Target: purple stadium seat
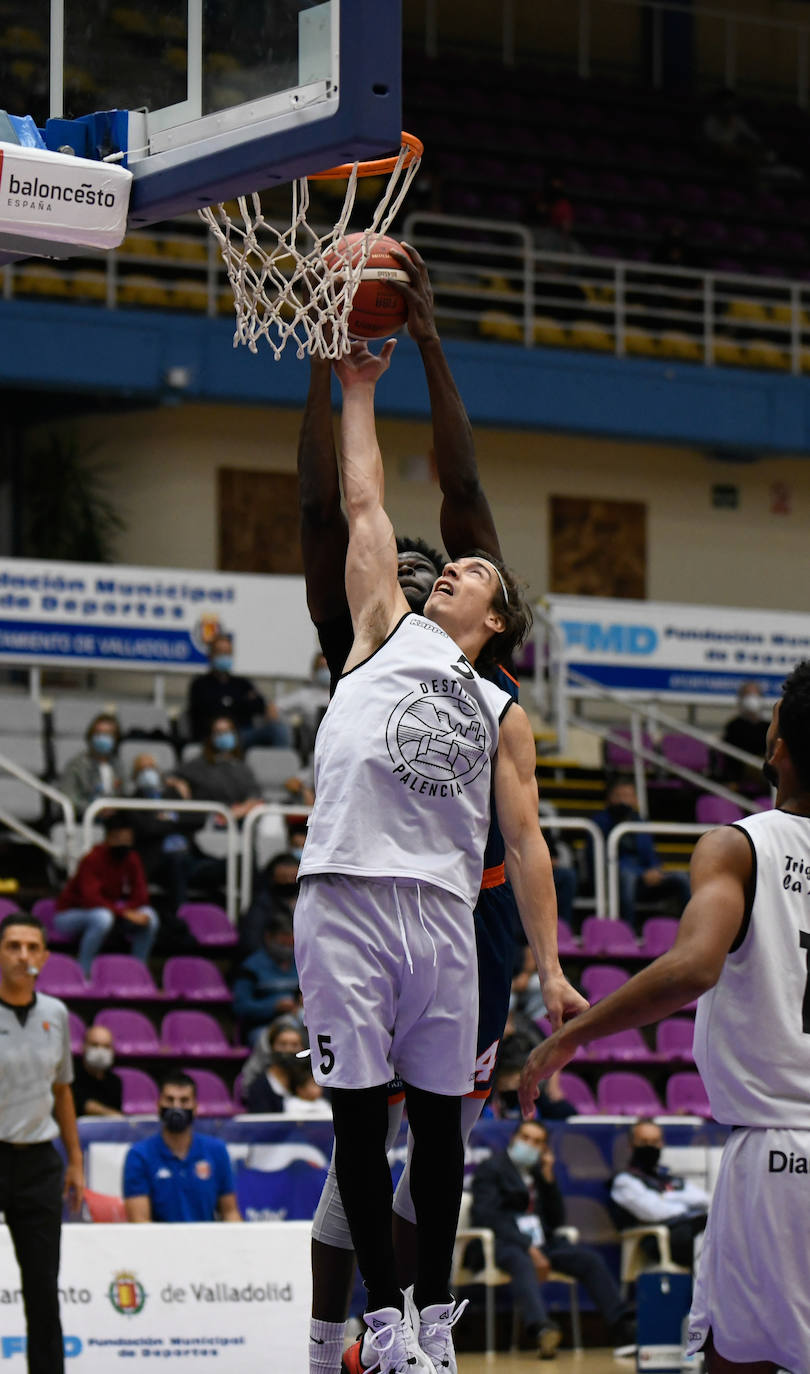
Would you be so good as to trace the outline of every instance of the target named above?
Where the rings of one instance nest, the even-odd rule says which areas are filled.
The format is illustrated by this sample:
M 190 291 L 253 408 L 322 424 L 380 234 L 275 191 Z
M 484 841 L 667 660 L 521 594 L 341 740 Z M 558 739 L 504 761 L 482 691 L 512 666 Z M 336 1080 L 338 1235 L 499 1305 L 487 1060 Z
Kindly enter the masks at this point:
M 235 945 L 238 939 L 236 931 L 229 921 L 227 914 L 221 906 L 207 903 L 185 903 L 178 908 L 178 916 L 184 920 L 200 945 L 207 946 L 226 947 Z
M 568 924 L 563 918 L 558 919 L 558 951 L 561 956 L 572 955 L 577 955 L 581 953 L 580 947 Z
M 585 919 L 582 926 L 582 951 L 584 955 L 595 956 L 606 954 L 618 957 L 625 955 L 632 956 L 639 954 L 639 946 L 635 934 L 628 924 L 620 920 L 613 920 L 592 916 Z
M 112 1034 L 117 1055 L 161 1055 L 163 1051 L 155 1028 L 144 1014 L 136 1011 L 118 1008 L 99 1011 L 94 1020 L 94 1024 L 105 1026 Z
M 89 989 L 93 996 L 114 999 L 154 999 L 162 997 L 146 965 L 132 955 L 124 954 L 98 955 L 93 961 Z
M 607 216 L 606 212 L 602 206 L 584 202 L 577 207 L 576 214 L 576 222 L 579 227 L 596 226 L 601 226 L 605 224 L 607 220 Z
M 760 810 L 767 811 L 774 809 L 774 802 L 770 793 L 766 796 L 760 796 L 752 798 L 752 801 Z
M 683 1017 L 674 1017 L 658 1024 L 656 1038 L 656 1049 L 659 1056 L 669 1060 L 686 1060 L 694 1062 L 693 1044 L 694 1030 L 694 1022 Z
M 56 911 L 57 902 L 56 898 L 41 898 L 34 903 L 31 909 L 31 914 L 41 921 L 45 928 L 49 945 L 66 944 L 70 943 L 72 937 L 65 935 L 54 927 L 54 918 Z
M 599 1113 L 607 1115 L 648 1116 L 660 1115 L 663 1111 L 663 1106 L 657 1094 L 647 1079 L 636 1073 L 620 1071 L 603 1073 L 597 1085 L 597 1104 Z
M 564 1096 L 571 1104 L 575 1106 L 579 1115 L 595 1115 L 597 1111 L 596 1102 L 588 1085 L 576 1074 L 563 1072 L 560 1077 L 560 1086 Z
M 163 972 L 163 991 L 166 996 L 182 999 L 193 1002 L 230 1002 L 231 995 L 218 968 L 208 959 L 196 956 L 175 956 L 167 960 Z
M 581 986 L 591 1004 L 607 996 L 625 983 L 628 979 L 629 975 L 627 971 L 618 967 L 610 965 L 592 965 L 583 970 L 580 979 Z
M 674 941 L 679 925 L 679 919 L 671 917 L 654 917 L 648 919 L 643 926 L 641 953 L 646 957 L 651 959 L 656 958 L 670 949 Z
M 616 736 L 627 741 L 626 745 L 607 741 L 605 745 L 605 765 L 608 770 L 626 770 L 633 767 L 633 754 L 630 746 L 631 734 L 629 730 L 616 729 L 611 732 Z M 643 748 L 650 750 L 653 746 L 653 741 L 647 733 L 643 731 L 641 741 Z
M 185 1066 L 183 1071 L 189 1074 L 197 1086 L 198 1110 L 200 1116 L 217 1117 L 230 1117 L 237 1114 L 237 1109 L 225 1084 L 217 1074 L 209 1071 Z
M 671 1075 L 667 1083 L 666 1092 L 666 1106 L 668 1111 L 674 1114 L 687 1114 L 710 1118 L 712 1114 L 705 1088 L 699 1074 L 695 1072 L 682 1072 Z
M 157 1103 L 159 1092 L 156 1082 L 150 1075 L 139 1069 L 122 1067 L 116 1069 L 122 1083 L 122 1109 L 125 1115 L 155 1115 L 157 1111 Z
M 0 921 L 8 915 L 20 913 L 21 909 L 18 903 L 8 898 L 0 897 Z
M 86 1029 L 86 1025 L 82 1018 L 72 1011 L 69 1011 L 69 1027 L 71 1052 L 74 1056 L 82 1054 L 84 1037 Z
M 552 1033 L 552 1028 L 550 1020 L 546 1017 L 541 1017 L 536 1019 L 535 1024 L 545 1038 L 548 1038 Z M 574 1059 L 587 1059 L 587 1053 L 586 1047 L 578 1046 L 574 1055 Z
M 671 762 L 699 773 L 703 773 L 707 770 L 709 762 L 709 748 L 703 741 L 684 734 L 673 733 L 664 735 L 661 741 L 661 752 Z
M 728 824 L 742 819 L 745 814 L 742 809 L 734 803 L 712 794 L 704 794 L 697 798 L 695 810 L 696 819 L 700 824 L 715 825 Z
M 235 1047 L 228 1044 L 221 1026 L 206 1012 L 188 1010 L 170 1012 L 164 1016 L 161 1029 L 161 1037 L 166 1049 L 172 1053 L 205 1057 L 210 1056 L 237 1058 L 245 1058 L 249 1052 L 243 1047 Z
M 83 997 L 87 995 L 88 989 L 83 973 L 77 961 L 68 954 L 51 953 L 37 980 L 37 988 L 44 993 L 60 998 L 73 997 Z
M 592 1042 L 588 1048 L 588 1058 L 595 1060 L 603 1060 L 637 1062 L 649 1061 L 653 1056 L 638 1029 L 628 1029 L 601 1038 Z

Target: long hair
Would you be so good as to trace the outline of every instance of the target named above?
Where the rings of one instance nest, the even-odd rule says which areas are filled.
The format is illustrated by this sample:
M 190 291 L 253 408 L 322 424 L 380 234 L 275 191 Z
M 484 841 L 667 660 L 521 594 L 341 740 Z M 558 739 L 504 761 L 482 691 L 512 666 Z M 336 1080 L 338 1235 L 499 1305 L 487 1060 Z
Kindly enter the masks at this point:
M 506 587 L 507 595 L 506 599 L 499 580 L 490 606 L 502 617 L 505 623 L 504 630 L 493 635 L 483 647 L 476 661 L 478 671 L 491 669 L 499 663 L 508 662 L 516 650 L 525 642 L 533 624 L 533 613 L 523 591 L 524 586 L 502 560 L 483 550 L 475 549 L 465 553 L 462 557 L 483 559 L 498 570 Z

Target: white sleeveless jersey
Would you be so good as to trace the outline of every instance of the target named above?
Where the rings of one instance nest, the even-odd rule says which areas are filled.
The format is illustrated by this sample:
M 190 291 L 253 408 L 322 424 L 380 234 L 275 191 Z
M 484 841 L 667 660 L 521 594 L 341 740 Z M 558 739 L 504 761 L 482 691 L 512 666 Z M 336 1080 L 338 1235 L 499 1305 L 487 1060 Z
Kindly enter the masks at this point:
M 747 835 L 753 853 L 753 895 L 748 926 L 737 949 L 727 955 L 718 983 L 699 999 L 694 1036 L 694 1056 L 708 1093 L 714 1118 L 720 1122 L 740 1126 L 810 1128 L 810 819 L 775 810 L 748 817 L 735 825 Z
M 491 762 L 498 745 L 500 722 L 513 701 L 507 693 L 479 676 L 454 641 L 434 622 L 409 612 L 376 652 L 341 678 L 318 732 L 315 749 L 315 799 L 299 874 L 338 873 L 374 877 L 406 877 L 431 883 L 457 894 L 473 906 L 479 893 L 490 814 Z

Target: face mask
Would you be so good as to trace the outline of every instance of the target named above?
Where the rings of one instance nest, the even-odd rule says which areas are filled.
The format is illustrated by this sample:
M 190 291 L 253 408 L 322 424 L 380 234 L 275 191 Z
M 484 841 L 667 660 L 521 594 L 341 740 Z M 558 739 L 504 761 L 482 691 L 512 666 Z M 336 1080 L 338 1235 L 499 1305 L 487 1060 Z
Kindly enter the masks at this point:
M 652 1174 L 657 1170 L 661 1154 L 661 1148 L 649 1145 L 647 1146 L 638 1146 L 633 1149 L 631 1157 L 631 1166 L 640 1170 L 645 1173 Z
M 280 941 L 269 941 L 265 943 L 267 951 L 271 959 L 278 963 L 287 963 L 291 961 L 293 954 L 292 947 Z
M 290 849 L 290 853 L 296 860 L 300 861 L 303 856 L 303 847 L 299 848 L 294 848 Z
M 94 751 L 99 754 L 108 755 L 112 753 L 114 748 L 114 738 L 110 735 L 102 733 L 94 733 L 91 737 L 91 745 Z
M 331 676 L 328 667 L 320 667 L 315 672 L 313 676 L 313 681 L 318 685 L 326 687 L 330 686 Z
M 133 846 L 129 845 L 111 845 L 107 847 L 111 856 L 116 862 L 123 862 L 132 851 Z
M 741 710 L 743 714 L 752 719 L 758 719 L 763 713 L 764 701 L 757 693 L 744 695 L 741 699 Z
M 779 776 L 775 766 L 767 759 L 763 762 L 762 769 L 763 775 L 770 786 L 777 788 L 779 784 Z
M 144 791 L 159 791 L 161 784 L 161 780 L 159 772 L 156 768 L 146 767 L 139 772 L 136 777 L 136 784 L 139 790 Z
M 84 1061 L 86 1066 L 91 1069 L 106 1070 L 112 1066 L 114 1055 L 113 1050 L 104 1046 L 96 1046 L 92 1045 L 87 1047 L 84 1053 Z
M 510 1113 L 516 1112 L 519 1106 L 519 1098 L 517 1090 L 506 1090 L 499 1093 L 501 1107 L 503 1111 Z
M 233 660 L 231 654 L 218 654 L 213 656 L 212 661 L 213 669 L 219 672 L 228 673 L 231 671 Z
M 271 1064 L 285 1071 L 290 1071 L 296 1067 L 297 1063 L 297 1057 L 295 1052 L 279 1052 L 273 1051 Z
M 535 1168 L 540 1158 L 540 1149 L 526 1141 L 519 1138 L 512 1141 L 508 1148 L 509 1156 L 518 1168 Z
M 168 1107 L 161 1107 L 159 1113 L 160 1119 L 165 1130 L 171 1134 L 178 1134 L 182 1133 L 191 1127 L 194 1117 L 194 1111 L 190 1108 Z
M 298 883 L 292 883 L 290 884 L 277 884 L 273 885 L 272 890 L 273 895 L 279 900 L 287 902 L 297 897 L 298 893 Z
M 229 752 L 233 751 L 236 745 L 236 738 L 233 731 L 221 731 L 213 736 L 213 743 L 216 750 L 220 752 Z
M 608 805 L 607 810 L 611 818 L 617 823 L 628 820 L 635 815 L 635 811 L 633 807 L 625 803 L 620 804 L 612 804 Z

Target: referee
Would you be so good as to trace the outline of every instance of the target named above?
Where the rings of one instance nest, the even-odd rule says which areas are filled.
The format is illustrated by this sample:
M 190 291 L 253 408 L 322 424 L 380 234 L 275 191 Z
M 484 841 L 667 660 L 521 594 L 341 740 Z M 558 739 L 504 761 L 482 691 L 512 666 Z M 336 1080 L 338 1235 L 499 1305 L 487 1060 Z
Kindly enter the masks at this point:
M 70 1085 L 73 1077 L 67 1009 L 61 1001 L 35 991 L 36 978 L 48 958 L 43 925 L 35 918 L 18 912 L 0 920 L 0 1209 L 4 1213 L 20 1268 L 28 1339 L 28 1374 L 64 1374 L 63 1343 L 59 1309 L 58 1278 L 63 1197 L 68 1198 L 77 1212 L 83 1197 L 83 1164 Z M 64 1173 L 61 1159 L 52 1142 L 59 1133 L 69 1159 Z

